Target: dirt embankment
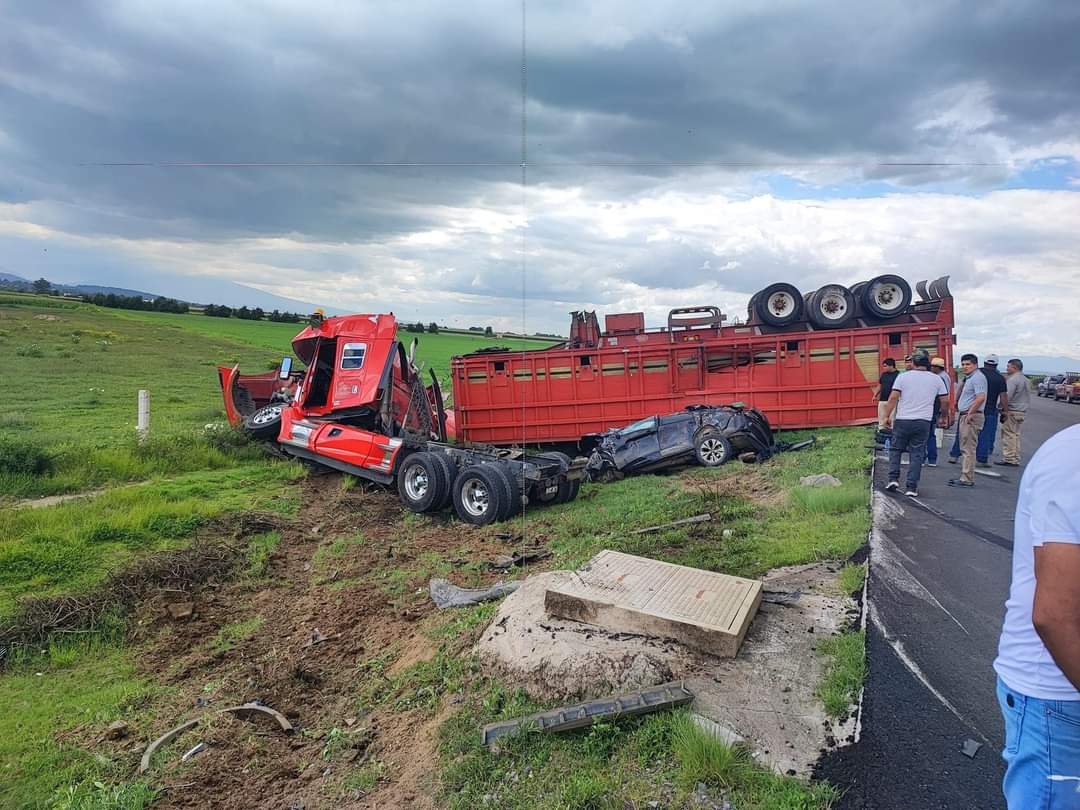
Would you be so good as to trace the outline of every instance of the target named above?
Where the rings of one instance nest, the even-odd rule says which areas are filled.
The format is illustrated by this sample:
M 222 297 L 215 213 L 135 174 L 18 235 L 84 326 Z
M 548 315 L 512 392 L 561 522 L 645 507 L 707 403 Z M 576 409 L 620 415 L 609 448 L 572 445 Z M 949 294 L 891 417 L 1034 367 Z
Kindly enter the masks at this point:
M 385 491 L 342 490 L 336 474 L 301 483 L 303 503 L 299 516 L 281 530 L 281 542 L 270 558 L 268 576 L 255 582 L 244 578 L 211 582 L 189 594 L 162 593 L 142 603 L 134 623 L 140 670 L 165 688 L 129 738 L 115 743 L 90 742 L 102 729 L 82 729 L 84 744 L 110 747 L 135 768 L 145 744 L 179 723 L 244 701 L 259 700 L 285 714 L 298 730 L 291 737 L 259 724 L 225 717 L 208 720 L 156 756 L 151 778 L 167 790 L 155 807 L 174 808 L 431 807 L 437 756 L 435 732 L 446 706 L 435 713 L 400 705 L 365 711 L 363 697 L 412 665 L 432 658 L 437 648 L 426 632 L 424 619 L 435 610 L 427 594 L 425 565 L 437 560 L 462 565 L 508 553 L 496 530 L 406 518 L 394 494 Z M 170 619 L 164 603 L 190 599 L 195 605 L 191 619 Z M 181 766 L 180 755 L 201 741 L 209 748 Z M 474 638 L 460 639 L 463 654 Z M 484 573 L 480 579 L 495 581 L 498 575 Z

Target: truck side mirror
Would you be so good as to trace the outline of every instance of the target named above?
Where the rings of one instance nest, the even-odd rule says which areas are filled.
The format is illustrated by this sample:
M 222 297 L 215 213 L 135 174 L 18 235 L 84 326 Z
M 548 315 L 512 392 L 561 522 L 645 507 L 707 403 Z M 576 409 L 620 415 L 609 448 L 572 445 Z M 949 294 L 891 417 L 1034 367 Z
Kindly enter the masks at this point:
M 290 378 L 292 358 L 288 356 L 283 358 L 280 366 L 279 379 L 285 380 Z

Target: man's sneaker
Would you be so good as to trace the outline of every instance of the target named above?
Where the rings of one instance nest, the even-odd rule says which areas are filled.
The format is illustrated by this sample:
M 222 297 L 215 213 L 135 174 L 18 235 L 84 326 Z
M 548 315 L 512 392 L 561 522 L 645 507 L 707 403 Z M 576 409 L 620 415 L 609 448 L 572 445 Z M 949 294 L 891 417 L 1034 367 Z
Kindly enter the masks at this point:
M 896 481 L 889 481 L 886 486 L 885 489 L 889 491 L 899 491 L 899 483 Z
M 987 461 L 977 461 L 977 466 L 981 468 L 988 468 L 992 465 Z
M 913 497 L 914 498 L 919 496 L 917 490 L 908 488 L 904 494 L 909 497 Z
M 949 460 L 948 460 L 950 464 L 955 464 L 958 462 L 958 458 L 950 455 Z
M 928 462 L 923 466 L 931 467 L 935 467 L 935 469 L 938 465 L 937 462 Z
M 997 461 L 993 463 L 998 466 L 1015 467 L 1021 466 L 1017 463 L 1005 461 Z
M 965 481 L 958 479 L 951 479 L 947 482 L 949 486 L 956 487 L 969 488 L 974 487 L 974 483 Z

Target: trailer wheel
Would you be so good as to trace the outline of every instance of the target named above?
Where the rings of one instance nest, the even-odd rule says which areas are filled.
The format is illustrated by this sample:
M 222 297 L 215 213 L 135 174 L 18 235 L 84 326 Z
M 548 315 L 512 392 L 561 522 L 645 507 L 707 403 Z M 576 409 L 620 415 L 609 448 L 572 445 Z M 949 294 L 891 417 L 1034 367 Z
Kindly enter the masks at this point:
M 891 318 L 903 313 L 910 304 L 912 296 L 910 285 L 900 276 L 889 274 L 874 277 L 867 282 L 861 291 L 861 302 L 864 312 L 877 318 L 884 319 Z
M 281 425 L 282 406 L 279 404 L 262 407 L 244 418 L 243 425 L 246 432 L 255 438 L 274 440 L 278 437 Z
M 475 525 L 485 525 L 498 521 L 506 505 L 508 483 L 500 471 L 495 468 L 493 464 L 475 464 L 467 467 L 459 473 L 453 484 L 453 501 L 456 513 L 462 521 Z
M 400 501 L 409 510 L 416 513 L 425 513 L 437 510 L 443 501 L 448 485 L 444 469 L 435 455 L 429 452 L 419 452 L 408 456 L 402 464 L 397 474 L 397 487 Z
M 576 498 L 580 488 L 580 480 L 567 480 L 564 475 L 560 475 L 558 481 L 557 492 L 550 495 L 544 494 L 537 496 L 542 503 L 560 504 L 572 501 Z M 563 474 L 569 468 L 572 462 L 570 456 L 559 451 L 549 451 L 538 455 L 541 457 L 559 461 L 561 465 Z
M 797 288 L 790 284 L 781 282 L 770 285 L 754 295 L 753 304 L 758 317 L 761 321 L 771 326 L 778 327 L 786 326 L 800 320 L 803 316 L 803 296 Z
M 706 467 L 716 467 L 722 465 L 732 457 L 733 451 L 730 441 L 722 436 L 717 430 L 709 428 L 700 432 L 695 441 L 695 455 L 699 464 Z
M 808 315 L 810 322 L 818 328 L 840 328 L 847 324 L 855 313 L 855 301 L 850 291 L 844 285 L 830 284 L 822 287 L 810 294 L 807 303 L 809 308 Z
M 577 496 L 580 490 L 581 481 L 578 478 L 573 480 L 562 478 L 559 485 L 559 491 L 555 498 L 554 503 L 559 504 L 567 503 L 573 501 Z
M 509 464 L 498 461 L 491 465 L 502 477 L 508 487 L 504 489 L 505 503 L 503 510 L 503 514 L 499 515 L 500 522 L 515 515 L 524 508 L 525 502 L 522 496 L 522 488 Z
M 458 473 L 458 469 L 454 461 L 445 454 L 440 452 L 432 452 L 431 455 L 435 463 L 441 467 L 443 472 L 443 479 L 446 483 L 442 495 L 437 504 L 432 511 L 439 511 L 444 509 L 452 503 L 452 485 L 456 478 Z

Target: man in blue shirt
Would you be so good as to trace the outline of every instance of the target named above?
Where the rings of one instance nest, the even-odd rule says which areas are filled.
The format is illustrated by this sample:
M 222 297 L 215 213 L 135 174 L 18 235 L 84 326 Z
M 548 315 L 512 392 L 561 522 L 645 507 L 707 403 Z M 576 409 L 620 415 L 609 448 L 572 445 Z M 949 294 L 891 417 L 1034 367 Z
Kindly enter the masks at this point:
M 957 430 L 960 446 L 962 467 L 960 478 L 950 479 L 948 484 L 954 487 L 969 488 L 974 486 L 974 479 L 978 438 L 984 422 L 984 411 L 987 395 L 987 379 L 978 366 L 977 356 L 973 354 L 964 354 L 961 359 L 961 367 L 966 377 L 957 403 L 958 423 Z

